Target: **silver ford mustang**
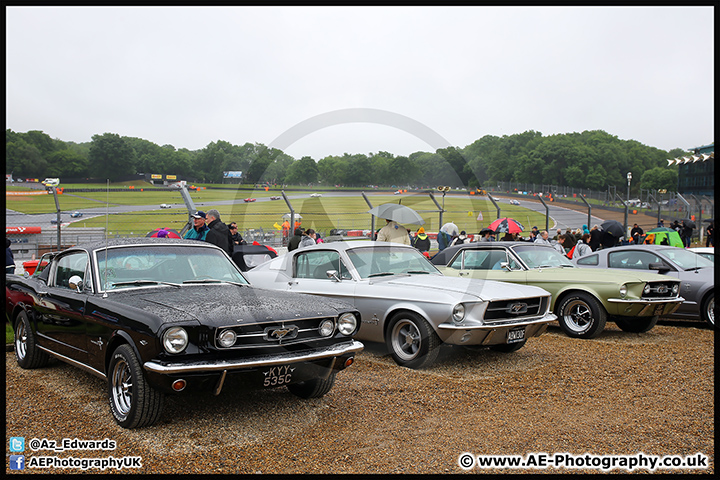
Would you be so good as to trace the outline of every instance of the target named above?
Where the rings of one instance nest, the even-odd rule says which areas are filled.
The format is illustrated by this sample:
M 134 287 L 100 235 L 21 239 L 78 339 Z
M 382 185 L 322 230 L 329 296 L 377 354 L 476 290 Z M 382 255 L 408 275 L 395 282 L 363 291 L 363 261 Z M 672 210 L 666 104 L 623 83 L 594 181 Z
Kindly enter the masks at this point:
M 345 300 L 361 312 L 361 326 L 355 338 L 385 343 L 397 363 L 410 368 L 421 368 L 433 364 L 442 343 L 486 346 L 509 353 L 523 347 L 527 338 L 541 335 L 556 316 L 549 312 L 550 293 L 537 287 L 474 279 L 446 277 L 415 248 L 394 243 L 363 241 L 326 243 L 298 249 L 264 263 L 246 273 L 253 284 L 264 288 L 305 293 Z

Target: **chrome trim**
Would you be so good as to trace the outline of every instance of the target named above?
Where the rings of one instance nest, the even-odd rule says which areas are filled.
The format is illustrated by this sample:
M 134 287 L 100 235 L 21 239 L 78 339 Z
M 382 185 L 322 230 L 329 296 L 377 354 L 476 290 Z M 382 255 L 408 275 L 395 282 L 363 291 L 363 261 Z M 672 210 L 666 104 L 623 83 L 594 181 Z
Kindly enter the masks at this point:
M 438 329 L 459 331 L 460 330 L 464 330 L 468 331 L 473 330 L 495 330 L 499 328 L 524 326 L 545 323 L 557 320 L 557 316 L 551 312 L 542 317 L 532 320 L 525 320 L 519 321 L 516 319 L 501 321 L 495 321 L 486 324 L 473 326 L 465 325 L 452 325 L 444 323 L 437 326 Z
M 643 299 L 645 298 L 637 299 L 619 299 L 611 298 L 607 299 L 608 302 L 617 303 L 634 303 L 647 305 L 678 302 L 681 303 L 685 301 L 685 299 L 681 297 L 675 297 L 677 298 L 653 299 Z
M 306 362 L 339 356 L 351 353 L 360 353 L 364 347 L 363 343 L 353 340 L 351 344 L 335 345 L 317 350 L 313 352 L 300 354 L 266 355 L 245 359 L 219 361 L 212 363 L 204 362 L 172 363 L 162 364 L 155 361 L 144 362 L 143 367 L 149 371 L 161 374 L 172 374 L 196 372 L 214 372 L 222 370 L 246 369 L 294 363 Z
M 55 357 L 67 363 L 71 364 L 84 370 L 103 379 L 107 378 L 105 374 L 85 364 L 48 349 L 45 347 L 37 345 L 38 348 Z

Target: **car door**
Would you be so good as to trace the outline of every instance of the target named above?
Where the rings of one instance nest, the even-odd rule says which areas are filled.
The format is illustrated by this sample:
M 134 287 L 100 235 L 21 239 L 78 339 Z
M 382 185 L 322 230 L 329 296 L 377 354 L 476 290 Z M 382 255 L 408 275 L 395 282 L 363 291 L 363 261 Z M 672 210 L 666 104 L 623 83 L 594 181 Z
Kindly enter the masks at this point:
M 355 287 L 356 283 L 353 279 L 350 271 L 340 257 L 339 253 L 334 250 L 313 250 L 305 252 L 299 252 L 293 257 L 292 274 L 292 280 L 288 282 L 290 291 L 324 296 L 347 302 L 354 305 Z M 337 279 L 328 277 L 326 273 L 331 270 L 337 271 Z
M 57 256 L 53 261 L 53 265 L 49 274 L 47 292 L 40 294 L 35 306 L 38 315 L 37 332 L 42 344 L 54 352 L 85 364 L 87 362 L 87 353 L 86 328 L 84 319 L 87 293 L 82 285 L 79 293 L 77 289 L 71 288 L 71 279 L 76 280 L 78 276 L 83 283 L 88 278 L 89 262 L 87 253 L 82 251 Z
M 510 282 L 510 283 L 527 284 L 527 273 L 511 254 L 506 249 L 494 249 L 490 248 L 486 249 L 478 248 L 480 249 L 463 249 L 460 254 L 452 261 L 448 267 L 457 271 L 458 275 L 462 277 Z M 502 263 L 507 263 L 509 268 L 502 268 Z

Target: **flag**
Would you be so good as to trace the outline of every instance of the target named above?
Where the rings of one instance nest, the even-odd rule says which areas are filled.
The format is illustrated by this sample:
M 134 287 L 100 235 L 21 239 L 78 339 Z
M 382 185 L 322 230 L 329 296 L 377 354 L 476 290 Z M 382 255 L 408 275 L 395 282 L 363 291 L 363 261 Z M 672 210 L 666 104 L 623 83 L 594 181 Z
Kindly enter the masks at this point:
M 282 226 L 280 225 L 276 222 L 273 226 L 278 230 L 282 230 Z

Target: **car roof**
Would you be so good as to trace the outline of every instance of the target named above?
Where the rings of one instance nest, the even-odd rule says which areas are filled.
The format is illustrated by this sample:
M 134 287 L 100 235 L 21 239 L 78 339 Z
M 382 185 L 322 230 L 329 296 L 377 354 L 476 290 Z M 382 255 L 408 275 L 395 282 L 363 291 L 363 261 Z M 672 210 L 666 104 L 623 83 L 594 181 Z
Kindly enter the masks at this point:
M 130 237 L 128 238 L 113 238 L 106 241 L 101 241 L 90 243 L 77 245 L 70 248 L 78 248 L 90 251 L 99 250 L 108 247 L 128 246 L 139 245 L 185 245 L 205 247 L 220 248 L 210 243 L 196 240 L 191 240 L 168 238 L 140 237 Z
M 495 242 L 475 242 L 465 243 L 448 247 L 442 250 L 431 259 L 433 264 L 438 265 L 446 265 L 449 261 L 460 250 L 479 248 L 486 249 L 504 249 L 517 246 L 534 246 L 544 248 L 554 248 L 550 245 L 544 244 L 537 244 L 532 242 L 520 241 L 497 241 Z

